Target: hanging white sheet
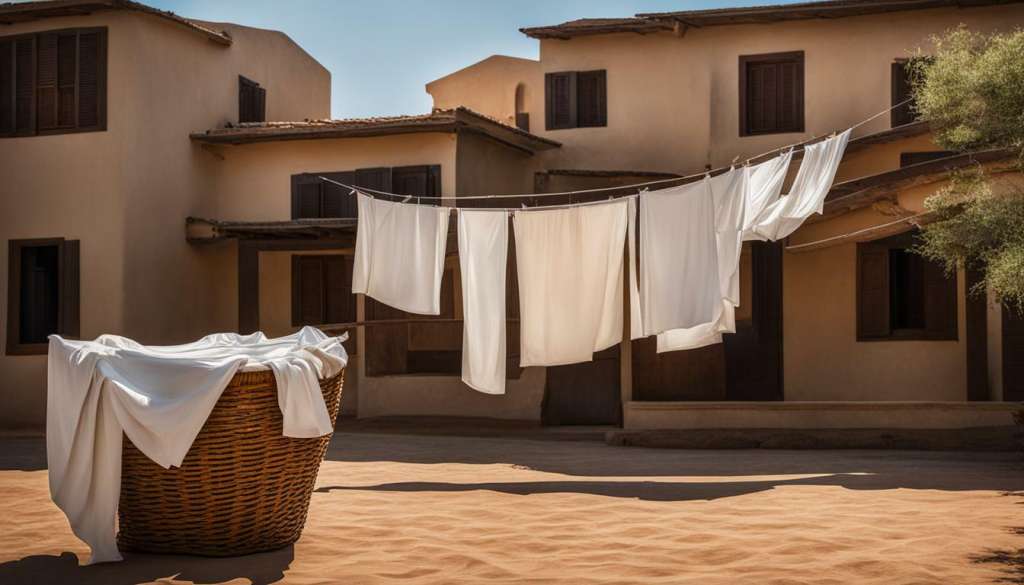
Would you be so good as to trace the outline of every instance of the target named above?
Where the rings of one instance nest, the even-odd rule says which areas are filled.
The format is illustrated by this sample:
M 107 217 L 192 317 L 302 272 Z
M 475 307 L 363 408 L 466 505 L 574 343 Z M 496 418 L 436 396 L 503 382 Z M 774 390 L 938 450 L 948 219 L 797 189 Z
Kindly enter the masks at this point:
M 753 229 L 760 237 L 774 241 L 790 236 L 813 213 L 822 213 L 825 199 L 831 187 L 851 133 L 852 129 L 829 139 L 805 147 L 804 157 L 789 194 L 779 199 L 767 208 Z
M 216 334 L 187 345 L 148 347 L 122 337 L 105 335 L 93 341 L 74 341 L 51 335 L 49 344 L 47 408 L 47 458 L 51 499 L 65 512 L 74 533 L 90 547 L 92 554 L 87 564 L 122 560 L 115 541 L 115 523 L 121 483 L 122 432 L 147 456 L 164 468 L 180 465 L 225 387 L 238 370 L 273 369 L 278 388 L 278 399 L 284 420 L 283 435 L 291 437 L 316 437 L 330 433 L 334 429 L 317 380 L 336 375 L 346 364 L 347 356 L 339 338 L 330 338 L 309 326 L 290 336 L 268 340 L 262 333 L 250 335 Z
M 506 375 L 506 273 L 508 242 L 508 216 L 506 212 L 458 210 L 458 240 L 461 274 L 464 322 L 462 361 L 462 381 L 476 390 L 490 394 L 504 394 Z
M 628 218 L 628 205 L 626 199 L 613 202 L 552 210 L 527 210 L 514 212 L 515 243 L 520 300 L 521 366 L 552 366 L 591 361 L 594 353 L 621 342 L 622 324 L 622 265 Z
M 640 219 L 640 296 L 644 335 L 653 335 L 672 330 L 688 328 L 712 321 L 721 303 L 721 294 L 715 224 L 715 208 L 709 178 L 700 181 L 667 189 L 641 193 L 639 205 Z
M 794 153 L 791 149 L 786 152 L 758 165 L 747 167 L 747 189 L 743 230 L 743 240 L 764 240 L 761 236 L 757 235 L 754 228 L 763 217 L 765 210 L 778 200 Z
M 742 247 L 742 237 L 749 168 L 734 169 L 711 178 L 709 184 L 714 204 L 715 228 L 720 300 L 712 318 L 708 321 L 689 328 L 675 329 L 659 334 L 657 338 L 657 352 L 663 352 L 697 348 L 716 343 L 721 343 L 723 332 L 735 332 L 734 308 L 739 305 L 739 264 Z
M 410 205 L 381 200 L 358 193 L 358 220 L 352 289 L 353 293 L 363 293 L 392 307 L 413 313 L 432 315 L 440 315 L 440 291 L 444 268 L 444 260 L 450 208 L 424 205 Z

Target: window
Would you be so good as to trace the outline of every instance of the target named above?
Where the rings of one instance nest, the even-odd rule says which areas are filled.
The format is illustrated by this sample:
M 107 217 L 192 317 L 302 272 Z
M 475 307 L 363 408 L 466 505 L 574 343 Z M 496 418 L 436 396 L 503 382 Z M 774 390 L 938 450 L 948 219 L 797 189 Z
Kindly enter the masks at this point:
M 914 111 L 914 103 L 912 99 L 912 87 L 909 68 L 907 59 L 899 59 L 891 64 L 891 105 L 895 106 L 911 98 L 909 103 L 891 109 L 891 128 L 914 122 L 916 118 Z
M 804 52 L 793 52 L 745 56 L 739 58 L 740 136 L 745 136 L 804 131 Z
M 546 117 L 546 130 L 584 127 L 607 127 L 606 70 L 590 71 L 547 73 L 545 77 Z
M 293 255 L 292 260 L 292 322 L 293 326 L 310 325 L 320 325 L 330 323 L 347 323 L 356 321 L 356 298 L 352 292 L 352 281 L 353 257 L 344 255 Z
M 0 137 L 24 136 L 106 130 L 106 50 L 107 32 L 105 28 L 56 30 L 27 35 L 0 37 Z
M 68 337 L 78 337 L 79 330 L 79 241 L 56 239 L 14 240 L 9 241 L 7 344 L 6 351 L 7 355 L 43 354 L 47 353 L 48 335 L 57 333 Z
M 441 196 L 441 169 L 439 165 L 417 165 L 401 167 L 380 167 L 360 169 L 354 171 L 321 173 L 306 173 L 292 176 L 292 218 L 357 218 L 357 202 L 344 187 L 322 180 L 320 176 L 345 184 L 383 191 L 409 195 Z
M 238 119 L 239 123 L 258 122 L 264 122 L 266 119 L 265 112 L 266 90 L 257 83 L 239 75 L 239 115 Z
M 859 341 L 882 340 L 957 340 L 957 284 L 955 276 L 947 276 L 942 266 L 926 259 L 912 251 L 913 236 L 908 233 L 881 240 L 857 244 L 857 333 Z
M 526 88 L 523 83 L 519 83 L 516 87 L 514 96 L 515 114 L 515 124 L 517 128 L 529 132 L 530 127 L 529 122 L 529 114 L 526 110 Z

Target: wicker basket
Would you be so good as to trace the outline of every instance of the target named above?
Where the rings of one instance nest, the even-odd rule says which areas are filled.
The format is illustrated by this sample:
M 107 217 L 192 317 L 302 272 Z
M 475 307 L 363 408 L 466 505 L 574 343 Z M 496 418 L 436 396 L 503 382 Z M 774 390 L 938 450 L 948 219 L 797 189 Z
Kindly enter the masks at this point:
M 282 422 L 274 376 L 268 371 L 236 374 L 221 396 L 179 468 L 164 469 L 144 455 L 125 437 L 123 451 L 118 543 L 123 550 L 210 556 L 233 556 L 277 549 L 296 542 L 304 526 L 310 498 L 330 436 L 308 439 L 282 437 Z M 339 407 L 344 372 L 320 383 L 332 420 L 336 417 Z

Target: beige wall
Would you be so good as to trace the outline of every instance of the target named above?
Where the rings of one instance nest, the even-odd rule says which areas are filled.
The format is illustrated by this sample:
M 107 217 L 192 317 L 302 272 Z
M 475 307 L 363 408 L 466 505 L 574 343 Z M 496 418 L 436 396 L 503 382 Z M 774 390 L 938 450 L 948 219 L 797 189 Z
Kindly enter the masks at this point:
M 538 61 L 500 55 L 495 55 L 426 84 L 426 90 L 433 98 L 433 108 L 445 109 L 463 106 L 507 123 L 515 125 L 516 101 L 516 88 L 521 86 L 526 103 L 530 103 L 534 93 L 543 90 L 540 65 Z M 531 130 L 536 130 L 535 126 L 543 124 L 543 110 L 531 110 Z
M 638 170 L 690 173 L 727 164 L 735 157 L 746 157 L 849 126 L 891 106 L 890 63 L 919 49 L 930 50 L 929 36 L 964 23 L 977 31 L 1010 30 L 1024 24 L 1024 11 L 1012 6 L 921 10 L 857 17 L 784 22 L 769 24 L 691 28 L 681 37 L 669 32 L 642 35 L 627 33 L 540 40 L 540 70 L 528 87 L 532 132 L 564 143 L 563 148 L 542 154 L 544 168 Z M 742 55 L 804 50 L 805 54 L 805 132 L 749 137 L 739 137 L 738 59 Z M 607 69 L 608 127 L 546 131 L 544 127 L 544 72 Z M 492 115 L 507 112 L 510 90 L 523 76 L 506 72 L 506 66 L 489 59 L 427 85 L 437 108 L 473 103 Z M 855 137 L 887 129 L 891 123 L 887 114 L 856 130 Z
M 966 363 L 964 283 L 962 274 L 958 276 L 958 341 L 885 341 L 857 342 L 856 334 L 856 243 L 847 244 L 799 254 L 785 254 L 783 262 L 784 368 L 785 400 L 805 401 L 824 400 L 910 400 L 953 401 L 966 399 Z
M 0 139 L 0 239 L 62 237 L 81 240 L 81 335 L 88 339 L 107 332 L 127 335 L 146 343 L 178 343 L 214 330 L 233 330 L 237 317 L 218 312 L 207 289 L 212 267 L 184 240 L 183 219 L 189 215 L 208 215 L 210 157 L 192 144 L 187 134 L 237 120 L 237 76 L 242 73 L 267 87 L 268 115 L 294 118 L 321 117 L 329 114 L 329 73 L 280 33 L 222 24 L 236 41 L 228 48 L 166 21 L 130 11 L 103 11 L 87 17 L 52 18 L 4 27 L 3 35 L 67 28 L 104 26 L 108 28 L 107 130 L 102 132 Z M 0 356 L 0 388 L 6 407 L 0 415 L 0 428 L 39 427 L 43 425 L 45 405 L 45 356 Z M 0 329 L 6 330 L 7 253 L 0 259 Z
M 457 190 L 459 194 L 479 195 L 490 194 L 520 194 L 533 192 L 533 170 L 536 164 L 535 157 L 504 145 L 494 140 L 475 133 L 463 133 L 459 135 L 456 156 L 457 182 Z M 511 199 L 508 206 L 514 206 L 515 202 Z

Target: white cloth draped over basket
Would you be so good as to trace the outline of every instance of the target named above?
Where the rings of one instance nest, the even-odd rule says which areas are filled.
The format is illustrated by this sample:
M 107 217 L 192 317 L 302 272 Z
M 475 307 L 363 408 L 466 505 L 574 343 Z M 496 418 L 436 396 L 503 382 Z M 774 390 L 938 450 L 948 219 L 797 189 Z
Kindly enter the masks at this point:
M 261 332 L 252 335 L 214 334 L 189 344 L 173 346 L 144 346 L 124 337 L 105 335 L 93 341 L 74 341 L 51 335 L 49 345 L 47 411 L 47 457 L 51 497 L 66 515 L 74 533 L 90 547 L 92 554 L 88 564 L 122 560 L 114 538 L 121 479 L 122 432 L 144 454 L 164 468 L 180 465 L 224 389 L 237 371 L 272 370 L 276 380 L 285 437 L 315 438 L 332 432 L 333 427 L 318 380 L 333 377 L 345 367 L 348 357 L 341 343 L 346 337 L 329 337 L 315 328 L 307 327 L 292 335 L 268 340 Z

